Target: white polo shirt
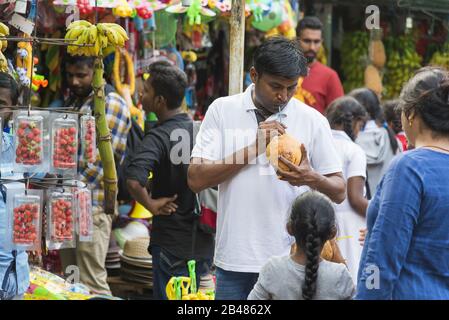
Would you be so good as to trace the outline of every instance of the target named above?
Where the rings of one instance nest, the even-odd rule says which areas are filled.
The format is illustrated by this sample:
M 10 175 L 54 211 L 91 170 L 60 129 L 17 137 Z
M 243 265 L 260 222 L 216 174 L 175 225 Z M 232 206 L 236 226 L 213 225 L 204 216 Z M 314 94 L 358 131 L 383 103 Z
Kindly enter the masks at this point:
M 274 169 L 268 162 L 266 156 L 262 153 L 253 164 L 247 165 L 232 178 L 219 185 L 216 242 L 214 262 L 216 266 L 228 271 L 258 273 L 271 256 L 289 254 L 290 247 L 294 240 L 286 231 L 286 225 L 293 200 L 301 193 L 309 189 L 305 187 L 295 187 L 284 181 L 278 179 Z M 254 110 L 256 109 L 251 96 L 254 85 L 250 85 L 244 93 L 217 99 L 210 105 L 197 136 L 192 156 L 215 161 L 220 160 L 254 142 L 256 138 L 258 125 Z M 287 127 L 286 131 L 306 146 L 312 167 L 318 172 L 324 175 L 343 171 L 340 160 L 335 148 L 328 120 L 314 109 L 293 98 L 281 112 L 282 116 L 276 113 L 266 120 L 275 120 L 280 118 Z

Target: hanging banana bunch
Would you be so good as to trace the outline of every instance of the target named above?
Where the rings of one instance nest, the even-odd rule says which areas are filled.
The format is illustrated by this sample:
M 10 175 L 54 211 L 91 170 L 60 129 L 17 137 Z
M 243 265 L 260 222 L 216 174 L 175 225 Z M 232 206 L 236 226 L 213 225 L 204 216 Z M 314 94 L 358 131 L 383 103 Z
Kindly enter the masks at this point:
M 7 72 L 8 70 L 8 64 L 6 58 L 3 54 L 2 52 L 3 52 L 7 49 L 7 45 L 8 45 L 6 40 L 1 40 L 0 43 L 0 72 Z M 0 37 L 5 37 L 9 35 L 9 28 L 4 24 L 0 22 Z
M 110 132 L 105 114 L 105 102 L 104 81 L 103 76 L 104 72 L 103 57 L 103 50 L 109 47 L 123 47 L 129 38 L 126 32 L 120 25 L 112 23 L 101 23 L 94 25 L 87 21 L 83 20 L 79 20 L 71 23 L 68 27 L 65 39 L 76 45 L 68 45 L 67 52 L 72 55 L 82 55 L 95 57 L 93 85 L 94 93 L 94 109 L 99 153 L 104 170 L 103 181 L 105 199 L 105 213 L 110 214 L 114 214 L 117 195 L 117 175 L 111 142 Z

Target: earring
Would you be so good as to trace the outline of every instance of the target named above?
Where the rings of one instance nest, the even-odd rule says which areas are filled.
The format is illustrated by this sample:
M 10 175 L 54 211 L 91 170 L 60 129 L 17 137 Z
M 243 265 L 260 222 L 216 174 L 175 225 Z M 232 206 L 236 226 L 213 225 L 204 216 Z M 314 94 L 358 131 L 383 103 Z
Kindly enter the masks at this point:
M 409 119 L 409 126 L 412 127 L 413 121 L 413 119 Z

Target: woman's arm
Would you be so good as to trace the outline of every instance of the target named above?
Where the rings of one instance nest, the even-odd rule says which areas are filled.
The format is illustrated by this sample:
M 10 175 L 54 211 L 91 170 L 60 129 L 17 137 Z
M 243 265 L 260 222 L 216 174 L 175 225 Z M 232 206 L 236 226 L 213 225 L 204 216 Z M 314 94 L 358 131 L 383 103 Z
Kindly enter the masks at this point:
M 366 241 L 364 250 L 366 253 L 360 266 L 361 270 L 357 288 L 357 299 L 392 299 L 393 292 L 406 259 L 420 211 L 421 199 L 423 191 L 423 183 L 416 171 L 417 164 L 410 159 L 402 157 L 393 162 L 391 167 L 385 175 L 373 200 L 373 206 L 378 208 L 378 215 Z
M 365 217 L 366 215 L 366 210 L 368 206 L 368 200 L 364 196 L 365 177 L 358 176 L 356 177 L 352 177 L 348 179 L 347 186 L 348 201 L 351 206 L 360 216 Z

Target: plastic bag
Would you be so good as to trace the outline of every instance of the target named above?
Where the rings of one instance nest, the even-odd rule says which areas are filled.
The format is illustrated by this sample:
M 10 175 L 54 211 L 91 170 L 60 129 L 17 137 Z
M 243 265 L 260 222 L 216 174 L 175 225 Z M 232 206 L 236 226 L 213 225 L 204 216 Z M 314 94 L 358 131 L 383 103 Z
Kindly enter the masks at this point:
M 93 238 L 93 225 L 92 210 L 91 191 L 86 188 L 84 189 L 78 189 L 75 191 L 76 197 L 77 219 L 77 232 L 79 237 L 79 241 L 84 242 L 91 242 Z
M 7 240 L 8 244 L 5 246 L 9 249 L 14 250 L 40 250 L 41 239 L 42 199 L 42 190 L 26 190 L 8 189 L 7 192 L 7 212 L 9 217 L 8 221 Z
M 51 162 L 51 172 L 54 173 L 73 176 L 77 173 L 78 140 L 78 124 L 77 120 L 63 117 L 59 117 L 52 121 L 52 125 Z
M 95 118 L 89 115 L 85 115 L 81 117 L 81 146 L 82 162 L 92 164 L 96 162 L 96 139 Z
M 15 131 L 15 164 L 14 168 L 15 172 L 44 172 L 46 164 L 44 158 L 43 134 L 44 126 L 44 117 L 40 115 L 18 115 L 15 119 L 14 125 Z
M 66 248 L 73 248 L 76 246 L 75 237 L 75 229 L 76 209 L 74 205 L 74 199 L 73 194 L 56 191 L 52 191 L 48 197 L 47 208 L 48 206 L 47 215 L 47 248 L 51 250 L 56 250 Z

